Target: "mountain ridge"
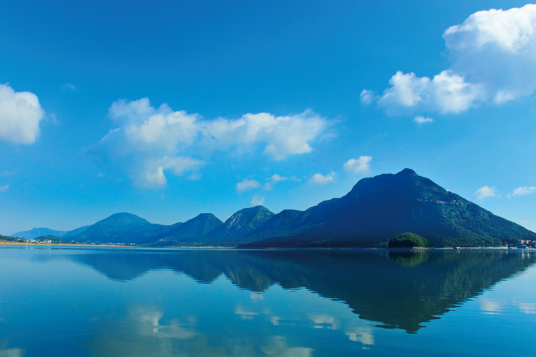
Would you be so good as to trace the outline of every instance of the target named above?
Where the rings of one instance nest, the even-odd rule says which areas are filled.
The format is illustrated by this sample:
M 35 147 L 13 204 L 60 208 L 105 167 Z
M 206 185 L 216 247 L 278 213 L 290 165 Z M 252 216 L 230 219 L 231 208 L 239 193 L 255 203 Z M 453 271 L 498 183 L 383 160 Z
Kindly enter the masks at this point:
M 345 196 L 324 201 L 303 211 L 287 209 L 275 214 L 262 205 L 241 209 L 223 222 L 211 213 L 203 213 L 185 222 L 166 226 L 152 223 L 138 216 L 124 212 L 112 215 L 92 225 L 64 233 L 65 237 L 80 242 L 92 242 L 131 243 L 143 245 L 237 246 L 243 248 L 294 247 L 385 247 L 389 239 L 405 232 L 417 234 L 427 239 L 436 247 L 461 246 L 496 246 L 515 243 L 520 239 L 536 241 L 536 233 L 498 216 L 452 192 L 446 190 L 429 179 L 418 175 L 412 169 L 405 169 L 396 174 L 384 174 L 359 180 Z

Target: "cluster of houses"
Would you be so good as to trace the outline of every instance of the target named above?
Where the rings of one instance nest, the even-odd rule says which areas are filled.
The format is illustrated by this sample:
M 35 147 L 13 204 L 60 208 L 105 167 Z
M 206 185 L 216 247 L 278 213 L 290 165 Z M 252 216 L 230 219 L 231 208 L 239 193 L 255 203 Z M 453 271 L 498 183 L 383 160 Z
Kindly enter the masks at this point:
M 89 244 L 94 245 L 117 245 L 126 246 L 124 245 L 130 246 L 134 246 L 137 244 L 133 243 L 117 243 L 109 242 L 105 243 L 97 241 L 98 242 L 92 242 Z
M 53 242 L 52 240 L 48 239 L 39 239 L 41 240 L 31 239 L 21 238 L 20 241 L 22 241 L 26 243 L 41 244 L 52 244 Z M 113 245 L 130 246 L 134 246 L 137 244 L 133 243 L 114 243 L 110 242 L 106 243 L 98 242 L 92 242 L 91 245 Z M 66 243 L 70 243 L 74 244 L 78 243 L 74 241 L 66 242 Z

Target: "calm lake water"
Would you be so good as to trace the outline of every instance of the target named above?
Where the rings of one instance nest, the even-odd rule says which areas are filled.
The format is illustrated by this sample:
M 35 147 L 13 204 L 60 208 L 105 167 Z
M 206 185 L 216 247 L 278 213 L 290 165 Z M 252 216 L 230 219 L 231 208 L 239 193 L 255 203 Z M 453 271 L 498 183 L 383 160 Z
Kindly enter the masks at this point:
M 287 357 L 332 356 L 536 356 L 536 251 L 457 251 L 409 253 L 377 251 L 243 251 L 76 249 L 0 248 L 0 357 L 39 356 L 145 356 L 283 356 Z

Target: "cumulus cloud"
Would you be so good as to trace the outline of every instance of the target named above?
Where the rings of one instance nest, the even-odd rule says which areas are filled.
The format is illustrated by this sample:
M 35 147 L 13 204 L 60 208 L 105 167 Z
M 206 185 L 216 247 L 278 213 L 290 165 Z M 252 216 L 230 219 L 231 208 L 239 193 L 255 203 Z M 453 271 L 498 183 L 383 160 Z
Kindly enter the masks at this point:
M 300 181 L 300 179 L 294 176 L 290 177 L 284 177 L 277 174 L 275 174 L 266 180 L 268 181 L 263 187 L 263 189 L 268 191 L 273 190 L 274 186 L 278 183 L 284 181 Z
M 269 113 L 246 114 L 236 119 L 217 118 L 213 120 L 205 120 L 198 114 L 189 114 L 184 111 L 173 111 L 166 103 L 157 108 L 151 105 L 148 98 L 129 102 L 122 100 L 113 103 L 108 111 L 116 127 L 103 137 L 99 143 L 88 149 L 88 153 L 101 162 L 114 161 L 114 167 L 127 171 L 137 186 L 150 187 L 158 187 L 166 184 L 166 172 L 173 172 L 178 176 L 191 171 L 190 177 L 199 177 L 199 170 L 207 163 L 193 157 L 200 156 L 208 156 L 215 151 L 251 153 L 261 152 L 271 160 L 282 160 L 290 156 L 308 153 L 313 150 L 312 143 L 326 135 L 328 130 L 333 123 L 310 110 L 295 115 L 275 116 Z
M 521 8 L 513 8 L 509 10 L 498 10 L 480 11 L 473 14 L 461 24 L 450 27 L 443 34 L 451 64 L 449 68 L 432 77 L 419 77 L 414 73 L 397 72 L 389 81 L 390 87 L 385 90 L 378 100 L 378 105 L 389 115 L 406 115 L 417 112 L 460 113 L 481 103 L 490 103 L 501 104 L 525 96 L 531 95 L 536 89 L 536 83 L 533 79 L 536 75 L 536 5 L 529 4 Z M 362 103 L 367 104 L 363 99 L 371 91 L 365 91 L 361 93 Z
M 266 198 L 256 195 L 252 198 L 251 203 L 251 205 L 254 206 L 258 206 L 263 204 Z
M 44 112 L 39 103 L 38 98 L 35 94 L 28 92 L 16 92 L 7 84 L 0 84 L 0 140 L 6 141 L 19 144 L 31 144 L 35 142 L 39 134 L 39 122 L 44 118 Z
M 485 186 L 476 191 L 474 197 L 475 195 L 475 199 L 479 200 L 483 199 L 487 197 L 496 197 L 498 193 L 498 191 L 495 187 L 491 187 Z
M 422 125 L 420 124 L 430 123 L 434 121 L 432 118 L 426 117 L 419 115 L 415 117 L 414 120 L 417 124 Z
M 520 187 L 513 190 L 511 194 L 508 195 L 508 197 L 513 197 L 531 194 L 534 193 L 536 193 L 536 187 L 531 187 L 528 186 L 524 187 Z
M 343 169 L 348 172 L 353 172 L 351 173 L 359 174 L 368 173 L 370 170 L 370 163 L 373 157 L 369 156 L 360 156 L 358 160 L 353 158 L 349 160 L 343 165 Z
M 0 193 L 7 192 L 9 189 L 9 185 L 4 185 L 6 186 L 0 186 Z
M 236 184 L 236 189 L 238 193 L 244 192 L 251 189 L 256 188 L 260 186 L 260 184 L 258 181 L 254 180 L 244 179 L 243 181 Z
M 325 176 L 319 173 L 313 175 L 313 176 L 309 181 L 309 183 L 314 184 L 325 184 L 334 181 L 336 174 L 335 172 L 331 172 L 330 174 L 325 175 Z

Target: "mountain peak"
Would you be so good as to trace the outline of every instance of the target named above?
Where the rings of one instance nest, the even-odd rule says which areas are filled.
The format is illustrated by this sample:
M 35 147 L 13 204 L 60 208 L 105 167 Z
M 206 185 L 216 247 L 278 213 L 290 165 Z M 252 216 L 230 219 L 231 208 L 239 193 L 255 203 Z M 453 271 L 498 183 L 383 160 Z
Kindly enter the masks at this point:
M 130 213 L 124 212 L 120 212 L 122 213 L 117 213 L 113 214 L 106 218 L 96 223 L 96 224 L 103 223 L 109 223 L 114 222 L 112 223 L 121 222 L 126 222 L 136 224 L 150 224 L 148 221 L 136 215 Z
M 418 176 L 415 171 L 409 168 L 408 168 L 407 168 L 404 169 L 395 175 L 399 176 Z
M 245 237 L 261 226 L 275 214 L 265 207 L 260 205 L 253 207 L 245 208 L 238 211 L 226 220 L 224 224 L 219 227 L 209 234 L 211 243 L 226 242 L 240 243 L 244 241 Z

